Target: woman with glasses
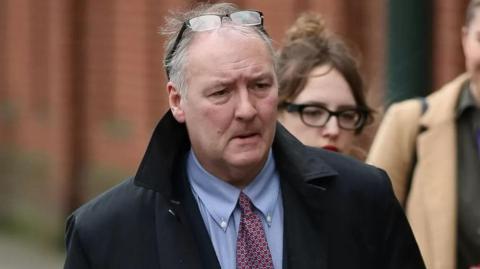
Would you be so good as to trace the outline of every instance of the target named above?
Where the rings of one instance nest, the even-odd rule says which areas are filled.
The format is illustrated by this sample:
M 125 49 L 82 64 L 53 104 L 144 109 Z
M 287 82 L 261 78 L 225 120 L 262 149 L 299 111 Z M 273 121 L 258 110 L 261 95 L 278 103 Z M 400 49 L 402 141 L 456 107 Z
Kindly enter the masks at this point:
M 301 15 L 287 33 L 284 46 L 279 53 L 279 121 L 304 144 L 352 155 L 358 158 L 363 158 L 365 154 L 360 152 L 353 144 L 354 138 L 361 133 L 366 124 L 371 123 L 371 110 L 366 103 L 363 85 L 355 60 L 344 43 L 337 37 L 326 30 L 321 16 L 309 13 Z

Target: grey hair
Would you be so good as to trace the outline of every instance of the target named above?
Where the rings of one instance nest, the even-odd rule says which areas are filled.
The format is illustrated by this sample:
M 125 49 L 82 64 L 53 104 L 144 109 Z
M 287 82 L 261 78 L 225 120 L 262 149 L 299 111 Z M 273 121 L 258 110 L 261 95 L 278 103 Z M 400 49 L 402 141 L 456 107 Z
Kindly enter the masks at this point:
M 205 3 L 200 3 L 190 10 L 180 13 L 175 13 L 171 12 L 170 16 L 166 18 L 166 23 L 161 29 L 160 33 L 166 37 L 164 56 L 165 69 L 169 71 L 169 80 L 175 84 L 183 99 L 185 96 L 188 88 L 187 81 L 187 74 L 186 70 L 188 54 L 188 49 L 196 33 L 187 28 L 183 33 L 182 38 L 170 60 L 166 59 L 174 44 L 178 34 L 183 25 L 184 22 L 195 17 L 207 14 L 229 14 L 240 10 L 236 5 L 229 3 L 219 3 L 215 4 Z M 275 55 L 271 39 L 265 31 L 257 27 L 242 26 L 234 27 L 234 28 L 244 32 L 257 34 L 265 44 L 272 57 L 275 69 L 276 71 Z
M 472 20 L 474 19 L 476 10 L 479 6 L 480 8 L 480 1 L 478 0 L 471 0 L 468 5 L 466 11 L 464 26 L 467 27 L 469 27 Z

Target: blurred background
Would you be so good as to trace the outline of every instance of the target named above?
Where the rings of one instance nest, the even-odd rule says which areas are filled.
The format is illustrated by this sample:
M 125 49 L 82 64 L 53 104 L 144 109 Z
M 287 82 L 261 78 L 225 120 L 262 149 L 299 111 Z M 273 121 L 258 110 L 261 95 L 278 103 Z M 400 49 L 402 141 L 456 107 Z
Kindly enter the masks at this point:
M 164 70 L 162 66 L 163 39 L 157 32 L 169 10 L 180 10 L 197 2 L 176 0 L 0 0 L 0 268 L 61 268 L 63 260 L 63 242 L 64 220 L 76 207 L 135 172 L 155 124 L 167 109 Z M 461 32 L 467 0 L 239 0 L 234 2 L 242 7 L 261 10 L 265 16 L 265 27 L 274 40 L 277 47 L 281 45 L 283 33 L 302 11 L 315 11 L 323 14 L 328 26 L 344 38 L 356 51 L 368 89 L 368 101 L 377 110 L 376 121 L 357 142 L 367 151 L 383 112 L 390 103 L 412 97 L 427 94 L 464 71 L 464 66 L 461 45 Z

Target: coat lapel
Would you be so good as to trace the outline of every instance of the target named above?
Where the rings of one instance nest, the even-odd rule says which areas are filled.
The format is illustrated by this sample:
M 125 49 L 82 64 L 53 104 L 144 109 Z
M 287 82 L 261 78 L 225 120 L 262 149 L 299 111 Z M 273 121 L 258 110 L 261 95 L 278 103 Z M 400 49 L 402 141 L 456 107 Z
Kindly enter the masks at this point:
M 283 181 L 282 189 L 284 212 L 284 268 L 306 269 L 315 268 L 327 268 L 327 250 L 328 234 L 322 224 L 323 223 L 315 220 L 317 219 L 324 218 L 325 214 L 320 210 L 312 210 L 306 207 L 301 194 L 297 193 L 294 188 L 287 183 Z M 318 197 L 322 197 L 321 192 Z
M 190 269 L 221 269 L 208 233 L 205 226 L 197 204 L 189 187 L 183 165 L 178 165 L 179 169 L 174 181 L 172 197 L 169 202 L 170 208 L 157 208 L 156 213 L 158 247 L 160 260 L 161 268 Z M 164 246 L 172 246 L 171 248 Z M 179 162 L 183 164 L 186 162 Z
M 193 239 L 192 232 L 189 226 L 186 222 L 185 213 L 181 204 L 176 206 L 172 204 L 170 208 L 161 206 L 157 206 L 155 210 L 155 219 L 157 235 L 158 256 L 160 268 L 191 269 L 201 268 L 201 262 L 197 248 Z M 157 201 L 157 205 L 165 204 L 163 202 Z M 157 195 L 158 200 L 162 198 Z
M 453 267 L 448 266 L 432 267 L 435 268 L 454 268 L 452 253 L 455 248 L 456 229 L 454 229 L 456 221 L 456 179 L 455 170 L 456 153 L 454 144 L 455 138 L 454 128 L 453 123 L 439 128 L 433 128 L 418 137 L 418 168 L 415 173 L 415 178 L 412 183 L 417 185 L 413 188 L 419 191 L 422 198 L 421 202 L 424 206 L 423 210 L 412 208 L 419 204 L 413 201 L 413 192 L 411 199 L 411 205 L 408 209 L 409 212 L 422 211 L 414 214 L 424 220 L 422 229 L 427 235 L 423 242 L 419 241 L 419 245 L 423 244 L 422 249 L 429 249 L 424 245 L 431 245 L 431 252 L 428 256 L 432 258 L 431 263 L 436 264 L 449 264 Z M 419 222 L 415 218 L 411 218 L 411 222 Z M 421 179 L 421 182 L 415 179 Z M 445 260 L 451 260 L 447 263 Z
M 204 267 L 203 259 L 199 250 L 204 246 L 198 245 L 197 237 L 195 233 L 203 227 L 194 227 L 199 223 L 192 223 L 192 204 L 188 197 L 190 192 L 186 192 L 180 196 L 175 195 L 176 191 L 167 201 L 157 201 L 155 212 L 155 221 L 156 225 L 158 253 L 160 268 L 190 269 L 212 268 L 216 267 Z M 180 188 L 185 189 L 185 184 L 175 184 L 175 189 Z M 182 177 L 174 177 L 177 178 L 176 182 L 180 183 L 184 181 Z M 164 196 L 156 195 L 157 199 L 165 199 Z M 201 216 L 197 217 L 201 220 Z
M 454 268 L 455 262 L 454 252 L 456 239 L 456 210 L 457 204 L 456 200 L 457 166 L 456 162 L 457 158 L 456 143 L 457 145 L 455 118 L 456 105 L 461 88 L 467 77 L 461 76 L 429 98 L 429 108 L 419 122 L 426 127 L 426 131 L 419 135 L 417 142 L 417 152 L 418 160 L 413 182 L 412 190 L 418 189 L 418 197 L 423 197 L 420 203 L 415 202 L 411 204 L 424 204 L 424 208 L 419 212 L 420 208 L 409 208 L 408 210 L 417 211 L 411 221 L 418 222 L 418 218 L 423 219 L 423 227 L 419 227 L 428 235 L 424 238 L 419 240 L 422 249 L 429 249 L 430 253 L 424 253 L 431 259 L 426 263 L 435 268 Z M 421 225 L 413 223 L 411 225 Z M 436 220 L 434 222 L 427 220 Z
M 198 205 L 193 195 L 186 176 L 184 172 L 181 182 L 183 183 L 181 187 L 183 189 L 180 201 L 184 205 L 184 209 L 186 220 L 192 228 L 192 234 L 198 250 L 199 251 L 202 268 L 209 269 L 220 269 L 220 265 L 218 260 L 210 237 L 204 223 L 203 219 L 199 210 Z M 186 169 L 182 169 L 181 171 L 186 171 Z
M 157 259 L 159 264 L 159 268 L 173 268 L 178 269 L 201 268 L 200 258 L 193 239 L 191 230 L 186 220 L 184 207 L 175 196 L 174 179 L 178 178 L 178 168 L 189 146 L 187 133 L 184 126 L 177 123 L 170 112 L 167 112 L 155 129 L 142 161 L 135 176 L 135 184 L 154 191 L 154 199 L 155 205 L 153 209 L 154 223 L 156 232 L 157 248 Z
M 338 174 L 321 159 L 307 154 L 303 145 L 290 145 L 300 143 L 278 124 L 277 138 L 274 143 L 274 154 L 280 176 L 284 213 L 284 268 L 293 269 L 327 268 L 328 256 L 327 257 L 328 232 L 324 224 L 327 217 L 327 205 L 325 201 L 329 181 Z

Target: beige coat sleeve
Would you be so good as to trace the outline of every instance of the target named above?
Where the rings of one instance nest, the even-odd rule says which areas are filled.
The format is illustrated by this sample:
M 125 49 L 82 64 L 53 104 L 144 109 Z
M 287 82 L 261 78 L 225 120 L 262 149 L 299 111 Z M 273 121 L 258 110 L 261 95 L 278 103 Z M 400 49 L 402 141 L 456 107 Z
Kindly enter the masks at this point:
M 377 132 L 374 140 L 369 152 L 366 162 L 383 169 L 389 174 L 397 199 L 403 204 L 405 204 L 405 196 L 407 192 L 408 179 L 412 164 L 416 142 L 415 140 L 419 130 L 419 125 L 418 123 L 421 111 L 421 105 L 418 100 L 412 99 L 392 105 L 387 111 Z

